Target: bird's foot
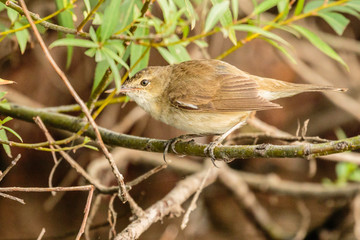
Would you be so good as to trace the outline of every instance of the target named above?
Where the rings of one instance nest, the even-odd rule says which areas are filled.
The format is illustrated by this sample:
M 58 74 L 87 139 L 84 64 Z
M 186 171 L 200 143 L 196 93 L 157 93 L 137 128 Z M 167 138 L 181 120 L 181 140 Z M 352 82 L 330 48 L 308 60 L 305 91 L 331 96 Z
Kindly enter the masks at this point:
M 216 158 L 214 152 L 215 147 L 219 146 L 220 144 L 221 146 L 221 141 L 215 141 L 210 143 L 209 143 L 207 147 L 204 150 L 205 155 L 209 156 L 210 157 L 212 162 L 215 167 L 218 167 L 215 162 L 216 160 Z
M 199 137 L 203 135 L 195 134 L 188 134 L 186 135 L 182 135 L 178 137 L 173 138 L 167 141 L 165 147 L 163 154 L 163 160 L 167 163 L 166 159 L 166 155 L 169 151 L 170 146 L 172 151 L 172 152 L 176 154 L 178 154 L 178 153 L 175 148 L 175 145 L 179 142 L 187 139 L 191 139 L 195 137 Z

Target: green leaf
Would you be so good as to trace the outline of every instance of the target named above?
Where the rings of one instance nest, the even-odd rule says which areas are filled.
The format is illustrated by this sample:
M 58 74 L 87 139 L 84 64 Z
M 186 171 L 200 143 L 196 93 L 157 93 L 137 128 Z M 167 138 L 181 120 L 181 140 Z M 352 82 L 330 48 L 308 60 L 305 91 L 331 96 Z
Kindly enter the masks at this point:
M 341 57 L 326 43 L 322 40 L 315 34 L 309 30 L 303 27 L 296 25 L 291 25 L 292 29 L 293 28 L 306 38 L 316 47 L 321 51 L 327 55 L 340 63 L 347 69 L 348 69 L 348 66 L 347 65 Z
M 294 64 L 296 64 L 296 60 L 294 58 L 287 50 L 287 49 L 282 46 L 281 46 L 276 42 L 270 39 L 268 39 L 264 38 L 263 40 L 267 41 L 269 43 L 279 50 Z
M 11 150 L 9 145 L 5 144 L 2 144 L 3 147 L 8 157 L 12 158 Z M 0 129 L 0 140 L 7 141 L 8 141 L 8 139 L 6 133 L 4 129 Z
M 350 8 L 354 9 L 355 9 L 355 10 L 360 12 L 360 1 L 358 0 L 353 0 L 348 2 L 347 1 L 346 6 L 352 7 Z
M 266 0 L 260 3 L 260 4 L 256 6 L 252 14 L 253 15 L 257 15 L 270 9 L 271 8 L 276 6 L 281 0 Z
M 338 126 L 335 130 L 335 134 L 338 140 L 347 138 L 347 136 L 343 129 L 339 127 Z
M 295 16 L 299 15 L 299 13 L 300 15 L 303 9 L 305 0 L 298 0 L 297 3 L 294 13 Z
M 232 15 L 230 9 L 228 8 L 220 18 L 220 22 L 223 27 L 226 27 L 232 24 Z M 223 2 L 223 0 L 212 0 L 210 1 L 214 4 L 212 5 L 218 4 Z
M 342 35 L 347 25 L 349 24 L 350 20 L 338 13 L 330 12 L 325 12 L 321 13 L 318 13 L 319 16 L 327 22 L 330 26 L 338 35 Z
M 358 182 L 360 181 L 360 169 L 356 169 L 356 170 L 352 172 L 349 176 L 349 180 L 353 181 Z
M 58 18 L 60 25 L 66 27 L 74 29 L 74 24 L 72 16 L 72 12 L 68 9 L 66 11 L 62 12 L 58 15 Z M 72 46 L 68 46 L 67 49 L 67 57 L 66 68 L 68 69 L 71 63 L 71 61 L 73 54 L 73 48 Z M 71 4 L 66 0 L 56 0 L 56 5 L 58 10 L 62 9 L 69 4 Z M 66 37 L 66 38 L 71 39 L 75 38 L 75 36 L 71 34 L 67 34 Z
M 0 121 L 0 125 L 2 125 L 9 121 L 10 121 L 14 118 L 12 118 L 8 116 L 6 118 Z
M 105 8 L 103 22 L 102 22 L 100 34 L 101 38 L 101 42 L 105 42 L 113 34 L 119 20 L 119 14 L 121 10 L 120 5 L 122 1 L 118 0 L 112 0 L 109 5 Z
M 279 14 L 281 14 L 281 16 L 278 21 L 282 20 L 286 18 L 287 18 L 290 8 L 289 7 L 289 0 L 280 0 L 280 1 L 277 5 Z
M 136 43 L 132 42 L 130 48 L 130 67 L 131 65 L 130 77 L 131 77 L 137 72 L 148 66 L 148 64 L 150 53 L 149 48 L 145 46 L 134 44 Z M 147 36 L 149 33 L 149 29 L 144 27 L 139 26 L 135 32 L 133 36 L 138 37 Z M 140 58 L 145 52 L 144 56 L 136 66 L 134 66 L 135 64 Z
M 12 24 L 16 21 L 19 15 L 18 12 L 10 8 L 7 8 L 7 14 L 9 18 L 10 19 Z
M 205 24 L 204 32 L 207 32 L 211 30 L 216 24 L 219 20 L 225 13 L 228 10 L 229 6 L 229 2 L 227 1 L 225 1 L 221 3 L 214 4 L 209 13 L 206 19 Z
M 342 35 L 346 27 L 349 23 L 350 22 L 347 18 L 342 15 L 338 13 L 332 12 L 325 12 L 321 13 L 318 13 L 318 17 L 319 16 L 327 22 L 338 35 Z
M 106 60 L 108 63 L 112 71 L 112 75 L 113 74 L 116 87 L 117 90 L 120 90 L 121 86 L 121 79 L 120 74 L 115 62 L 111 57 L 106 54 L 102 54 L 105 56 Z
M 101 81 L 103 77 L 104 76 L 106 71 L 109 67 L 109 63 L 106 61 L 100 61 L 102 62 L 98 62 L 95 68 L 94 82 L 93 83 L 92 92 L 96 89 L 98 85 Z
M 26 46 L 30 36 L 28 31 L 27 29 L 23 29 L 25 30 L 17 31 L 16 30 L 15 35 L 19 44 L 20 50 L 23 55 L 26 49 Z M 15 28 L 19 28 L 23 26 L 20 22 L 15 22 L 14 26 Z
M 186 49 L 183 45 L 179 44 L 175 44 L 177 45 L 172 45 L 168 46 L 168 48 L 170 52 L 177 60 L 177 62 L 181 62 L 191 60 L 191 58 Z M 175 42 L 179 41 L 179 38 L 175 35 L 173 35 L 170 39 L 169 37 L 169 42 Z
M 86 9 L 88 13 L 91 11 L 91 5 L 89 0 L 84 0 L 84 2 Z
M 233 26 L 234 29 L 240 31 L 250 32 L 257 33 L 263 36 L 279 42 L 284 44 L 285 45 L 290 45 L 289 43 L 282 38 L 277 35 L 273 33 L 262 29 L 262 28 L 255 26 L 244 24 L 239 24 L 241 25 L 237 25 Z
M 4 3 L 0 2 L 0 12 L 6 8 L 6 5 Z
M 239 3 L 239 1 L 237 0 L 231 0 L 232 9 L 234 21 L 236 21 L 238 17 Z
M 178 63 L 178 61 L 166 48 L 160 47 L 155 48 L 157 49 L 160 54 L 169 64 L 173 64 Z
M 303 12 L 306 13 L 310 12 L 315 9 L 323 5 L 324 3 L 324 1 L 322 0 L 312 0 L 314 1 L 309 1 L 305 6 Z
M 124 32 L 133 21 L 134 19 L 134 7 L 135 1 L 133 0 L 124 0 L 120 7 L 119 14 L 119 20 L 120 24 L 118 27 L 116 32 L 119 34 L 120 33 Z
M 76 39 L 65 38 L 54 41 L 49 47 L 51 48 L 59 46 L 73 46 L 89 48 L 99 48 L 99 45 L 96 43 L 89 40 L 81 39 Z
M 349 163 L 341 162 L 336 165 L 336 174 L 338 178 L 343 179 L 348 179 L 348 177 L 351 173 L 357 169 L 357 165 L 353 163 Z
M 0 127 L 8 131 L 9 132 L 10 132 L 15 136 L 22 142 L 23 142 L 23 141 L 20 135 L 14 131 L 14 130 L 10 128 L 5 126 L 2 126 Z
M 106 47 L 103 47 L 102 49 L 104 53 L 113 59 L 118 63 L 128 70 L 129 70 L 129 67 L 127 63 L 120 57 L 114 52 L 110 49 Z

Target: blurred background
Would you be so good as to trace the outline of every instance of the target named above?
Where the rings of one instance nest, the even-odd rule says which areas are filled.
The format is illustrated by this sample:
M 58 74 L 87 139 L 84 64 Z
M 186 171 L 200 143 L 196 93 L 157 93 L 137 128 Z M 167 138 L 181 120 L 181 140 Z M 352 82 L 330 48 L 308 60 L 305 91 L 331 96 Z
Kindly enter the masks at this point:
M 276 49 L 263 40 L 257 39 L 246 44 L 223 60 L 251 74 L 283 80 L 288 82 L 321 84 L 349 88 L 348 93 L 308 93 L 277 101 L 284 108 L 259 112 L 255 116 L 265 122 L 291 134 L 295 135 L 299 124 L 310 118 L 307 135 L 334 140 L 341 136 L 351 137 L 360 134 L 360 56 L 360 20 L 347 14 L 350 23 L 342 36 L 337 36 L 325 22 L 318 18 L 310 18 L 303 22 L 338 52 L 349 66 L 350 71 L 320 52 L 304 39 L 298 39 L 282 32 L 275 32 L 292 44 L 298 65 L 293 64 Z M 218 181 L 204 189 L 198 201 L 196 210 L 190 215 L 190 222 L 185 230 L 180 229 L 181 217 L 167 217 L 153 225 L 139 239 L 271 239 L 243 209 L 230 190 Z M 36 239 L 42 228 L 46 228 L 44 239 L 74 239 L 81 224 L 87 194 L 82 192 L 68 192 L 54 197 L 49 193 L 17 193 L 12 195 L 25 199 L 26 206 L 0 197 L 0 239 Z M 15 36 L 4 38 L 0 43 L 0 77 L 17 82 L 9 87 L 0 87 L 8 92 L 7 99 L 21 105 L 33 107 L 49 107 L 76 103 L 60 79 L 50 66 L 33 35 L 25 53 L 21 54 Z M 296 234 L 306 214 L 309 223 L 305 239 L 355 239 L 352 198 L 327 199 L 303 198 L 275 194 L 256 190 L 255 195 L 277 224 L 290 233 Z M 261 159 L 235 160 L 229 164 L 234 169 L 263 175 L 272 174 L 282 179 L 301 183 L 308 182 L 320 183 L 326 178 L 336 182 L 336 162 L 317 159 L 316 175 L 309 177 L 309 161 L 302 159 Z M 98 125 L 118 132 L 151 138 L 168 139 L 185 133 L 153 119 L 130 101 L 124 108 L 119 104 L 109 105 L 97 120 Z M 49 174 L 53 166 L 51 153 L 12 147 L 13 157 L 21 152 L 22 158 L 1 183 L 0 187 L 20 186 L 25 187 L 47 187 Z M 85 101 L 89 96 L 93 83 L 95 63 L 93 59 L 85 55 L 83 48 L 75 48 L 71 66 L 65 70 L 67 52 L 65 47 L 52 49 L 51 54 L 66 73 L 77 92 Z M 145 209 L 166 195 L 174 186 L 192 172 L 174 168 L 170 166 L 136 186 L 130 192 L 137 203 Z M 148 153 L 114 147 L 114 156 L 127 182 L 148 171 L 158 164 L 162 164 L 162 154 Z M 77 162 L 107 185 L 116 184 L 106 160 L 102 158 L 101 153 L 85 149 L 80 149 L 71 154 Z M 208 45 L 206 53 L 193 44 L 187 48 L 192 59 L 214 58 L 231 47 L 232 43 L 220 33 L 206 38 Z M 92 224 L 91 239 L 108 239 L 109 234 L 108 213 L 109 195 L 101 197 L 101 203 Z M 63 161 L 56 170 L 53 181 L 54 186 L 73 186 L 87 184 L 67 163 Z M 39 142 L 47 140 L 36 125 L 15 119 L 9 123 L 10 127 L 22 136 L 24 142 Z M 117 231 L 124 229 L 130 222 L 131 213 L 128 206 L 115 199 L 114 205 L 117 212 Z M 44 17 L 56 10 L 54 1 L 26 1 L 30 10 Z M 252 1 L 239 0 L 239 18 L 246 16 L 253 10 Z M 151 49 L 149 65 L 163 65 L 167 64 L 157 51 Z M 42 35 L 47 45 L 58 38 L 58 32 L 49 30 Z M 0 170 L 4 170 L 12 161 L 1 150 Z M 51 128 L 52 135 L 57 139 L 65 138 L 69 133 Z M 263 19 L 274 19 L 277 9 L 272 9 L 262 15 Z M 154 15 L 162 15 L 156 0 L 150 12 Z M 254 132 L 253 126 L 245 126 L 241 131 Z M 193 162 L 200 164 L 205 160 L 200 158 L 189 158 Z M 202 29 L 199 23 L 191 34 L 199 33 Z M 75 11 L 80 11 L 83 1 L 78 1 Z M 202 4 L 197 4 L 194 9 L 200 13 Z M 0 17 L 5 23 L 6 13 L 2 11 Z M 209 142 L 208 138 L 196 140 L 202 142 Z M 178 158 L 169 155 L 173 162 Z M 238 34 L 239 39 L 247 34 Z M 189 203 L 182 205 L 185 210 Z M 17 140 L 12 135 L 9 140 Z

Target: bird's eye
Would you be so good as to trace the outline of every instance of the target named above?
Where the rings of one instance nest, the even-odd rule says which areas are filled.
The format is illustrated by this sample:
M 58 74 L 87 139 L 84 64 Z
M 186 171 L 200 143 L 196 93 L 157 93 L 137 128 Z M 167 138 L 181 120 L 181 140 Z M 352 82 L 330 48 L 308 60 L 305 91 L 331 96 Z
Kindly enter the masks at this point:
M 141 86 L 145 87 L 146 86 L 150 83 L 150 81 L 146 79 L 144 79 L 140 82 Z

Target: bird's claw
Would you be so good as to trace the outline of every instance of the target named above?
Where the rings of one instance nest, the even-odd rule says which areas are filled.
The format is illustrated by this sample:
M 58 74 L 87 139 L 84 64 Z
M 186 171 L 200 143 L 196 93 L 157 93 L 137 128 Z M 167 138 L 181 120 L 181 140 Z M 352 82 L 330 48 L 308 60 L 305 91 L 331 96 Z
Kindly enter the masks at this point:
M 167 163 L 166 158 L 166 154 L 168 153 L 169 149 L 170 146 L 171 148 L 171 150 L 176 154 L 178 154 L 176 150 L 175 149 L 175 144 L 180 141 L 181 141 L 182 138 L 180 137 L 176 137 L 178 138 L 173 138 L 167 141 L 163 154 L 163 159 L 165 163 Z
M 209 143 L 207 147 L 204 150 L 205 155 L 209 156 L 210 157 L 212 162 L 215 167 L 218 167 L 215 162 L 216 160 L 216 158 L 214 152 L 215 147 L 219 145 L 219 143 L 215 141 L 216 142 L 213 142 Z

